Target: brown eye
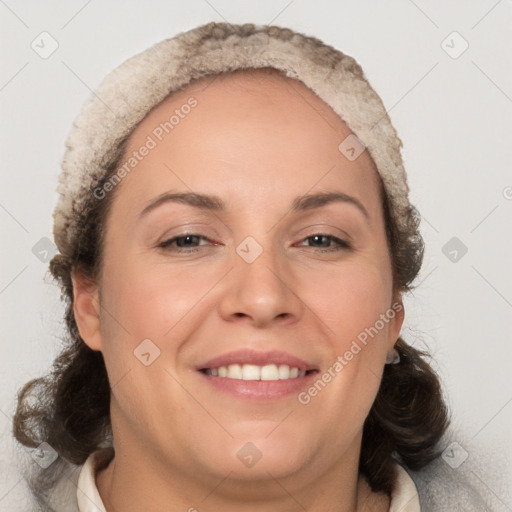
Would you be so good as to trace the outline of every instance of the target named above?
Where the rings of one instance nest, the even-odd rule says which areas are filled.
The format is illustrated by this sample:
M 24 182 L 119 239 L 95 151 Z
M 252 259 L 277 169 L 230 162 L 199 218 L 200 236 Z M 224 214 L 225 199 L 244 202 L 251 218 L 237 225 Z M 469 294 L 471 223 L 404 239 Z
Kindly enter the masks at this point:
M 318 249 L 326 251 L 337 251 L 345 249 L 350 249 L 351 247 L 349 243 L 339 238 L 332 235 L 326 234 L 318 233 L 305 238 L 304 240 L 312 241 L 313 244 L 321 244 L 316 246 Z M 335 247 L 331 247 L 331 242 L 335 242 Z
M 168 250 L 176 250 L 176 252 L 196 252 L 198 248 L 198 244 L 200 240 L 207 240 L 206 238 L 198 234 L 184 234 L 169 239 L 161 243 L 158 247 Z

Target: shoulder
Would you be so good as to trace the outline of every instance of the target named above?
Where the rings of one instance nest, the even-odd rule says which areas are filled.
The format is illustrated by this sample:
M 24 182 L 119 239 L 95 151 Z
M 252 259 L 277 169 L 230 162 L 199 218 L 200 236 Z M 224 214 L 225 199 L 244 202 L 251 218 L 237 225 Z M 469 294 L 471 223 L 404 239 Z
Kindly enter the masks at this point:
M 416 471 L 405 468 L 415 484 L 418 492 L 422 511 L 431 512 L 450 512 L 454 511 L 475 512 L 506 512 L 511 510 L 505 505 L 506 499 L 502 494 L 500 498 L 500 489 L 505 489 L 507 484 L 501 471 L 489 461 L 481 458 L 474 451 L 470 454 L 456 442 L 446 444 L 444 452 L 423 469 Z
M 487 505 L 471 480 L 465 474 L 454 470 L 447 465 L 442 458 L 438 458 L 423 469 L 419 471 L 412 471 L 407 469 L 417 488 L 422 510 L 426 510 L 430 512 L 463 510 L 467 512 L 488 511 Z
M 509 483 L 500 465 L 478 457 L 474 450 L 468 455 L 461 446 L 448 444 L 445 452 L 423 469 L 415 471 L 403 466 L 411 478 L 417 489 L 422 512 L 510 512 L 510 508 L 505 504 L 509 502 Z M 77 495 L 78 480 L 82 466 L 76 466 L 72 464 L 56 465 L 52 476 L 53 484 L 43 503 L 35 497 L 38 485 L 33 478 L 33 471 L 27 471 L 27 467 L 18 459 L 16 464 L 0 460 L 0 469 L 3 476 L 0 482 L 0 512 L 11 512 L 21 510 L 25 512 L 78 512 Z M 461 463 L 461 455 L 467 458 Z
M 0 512 L 12 512 L 17 510 L 30 511 L 39 511 L 27 481 L 19 467 L 10 461 L 4 460 L 0 460 Z
M 11 461 L 0 461 L 0 471 L 2 475 L 0 482 L 0 512 L 78 512 L 77 499 L 77 487 L 78 477 L 82 466 L 69 463 L 60 457 L 47 467 L 40 467 L 30 455 L 30 451 L 19 448 Z

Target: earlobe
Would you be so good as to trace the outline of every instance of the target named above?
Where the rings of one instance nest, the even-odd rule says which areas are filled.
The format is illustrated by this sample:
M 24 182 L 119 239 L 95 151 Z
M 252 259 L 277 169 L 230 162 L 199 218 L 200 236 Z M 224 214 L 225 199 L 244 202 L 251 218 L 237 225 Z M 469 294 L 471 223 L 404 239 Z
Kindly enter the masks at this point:
M 390 335 L 392 340 L 394 344 L 398 338 L 404 321 L 405 315 L 405 310 L 402 299 L 401 294 L 396 294 L 391 306 L 391 310 L 394 311 L 394 315 L 391 326 L 391 330 Z
M 102 347 L 100 329 L 100 312 L 99 293 L 97 284 L 89 278 L 74 272 L 72 274 L 73 294 L 74 298 L 73 303 L 73 310 L 76 323 L 82 339 L 91 349 L 100 351 Z

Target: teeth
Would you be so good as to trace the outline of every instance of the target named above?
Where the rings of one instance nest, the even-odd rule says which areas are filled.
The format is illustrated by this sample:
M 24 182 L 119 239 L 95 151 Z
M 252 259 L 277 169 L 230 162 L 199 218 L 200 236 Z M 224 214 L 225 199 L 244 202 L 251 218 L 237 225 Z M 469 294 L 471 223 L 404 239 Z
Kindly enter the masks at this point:
M 278 378 L 281 379 L 285 379 L 289 377 L 290 375 L 290 368 L 285 365 L 281 365 L 277 368 L 278 374 Z
M 242 367 L 238 364 L 232 364 L 227 367 L 227 376 L 228 378 L 237 379 L 242 379 Z
M 261 380 L 261 369 L 258 365 L 246 364 L 241 368 L 241 375 L 239 378 L 243 380 Z M 228 377 L 229 375 L 229 369 L 228 371 Z M 228 368 L 232 367 L 230 365 Z
M 279 379 L 279 375 L 277 366 L 275 364 L 272 364 L 261 367 L 261 380 L 277 380 Z
M 261 366 L 250 364 L 231 364 L 231 365 L 208 369 L 206 371 L 207 375 L 231 378 L 241 380 L 265 380 L 270 381 L 292 379 L 305 376 L 306 372 L 300 370 L 296 367 L 292 367 L 282 364 L 283 365 L 270 364 Z

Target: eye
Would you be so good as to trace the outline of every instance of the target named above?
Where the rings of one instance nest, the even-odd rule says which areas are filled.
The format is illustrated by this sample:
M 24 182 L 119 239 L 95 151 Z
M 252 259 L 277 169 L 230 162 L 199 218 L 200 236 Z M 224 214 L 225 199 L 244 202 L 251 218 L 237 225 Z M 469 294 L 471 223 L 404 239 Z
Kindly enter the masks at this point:
M 315 234 L 305 238 L 304 241 L 312 241 L 319 244 L 317 247 L 321 252 L 328 252 L 351 249 L 351 245 L 346 241 L 332 235 L 320 233 Z M 331 242 L 335 243 L 335 247 L 331 247 Z
M 199 234 L 189 233 L 170 238 L 159 244 L 158 247 L 167 251 L 186 253 L 198 252 L 200 246 L 205 244 L 200 244 L 200 240 L 208 241 L 207 238 Z M 318 233 L 305 238 L 304 241 L 310 241 L 314 244 L 319 244 L 313 247 L 318 249 L 321 252 L 330 252 L 351 249 L 351 244 L 333 235 Z M 331 246 L 334 241 L 335 247 Z
M 166 240 L 158 245 L 158 247 L 167 250 L 165 251 L 184 252 L 188 253 L 193 252 L 197 252 L 198 248 L 198 244 L 200 240 L 207 240 L 207 238 L 202 236 L 202 235 L 190 233 L 191 234 L 183 234 Z

